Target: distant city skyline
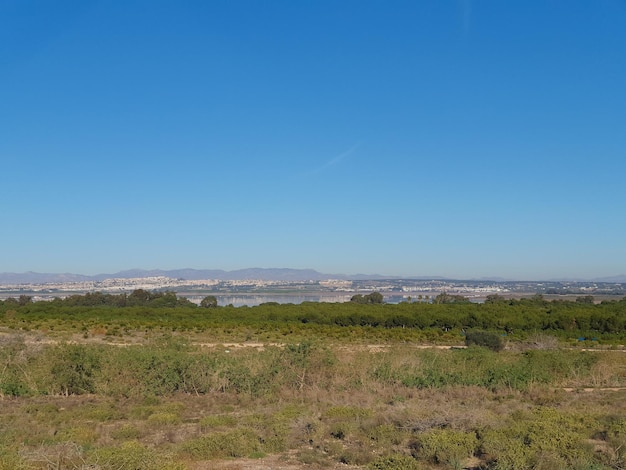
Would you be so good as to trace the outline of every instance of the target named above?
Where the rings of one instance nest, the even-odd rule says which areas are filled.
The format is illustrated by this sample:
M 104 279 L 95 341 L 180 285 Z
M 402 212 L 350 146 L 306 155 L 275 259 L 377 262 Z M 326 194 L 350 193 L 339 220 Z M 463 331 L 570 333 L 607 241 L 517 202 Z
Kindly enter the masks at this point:
M 323 273 L 445 277 L 451 279 L 505 278 L 519 280 L 592 279 L 626 275 L 626 184 L 626 86 L 626 3 L 618 0 L 500 1 L 447 0 L 432 2 L 355 0 L 303 2 L 286 1 L 188 2 L 135 0 L 127 2 L 25 0 L 0 2 L 0 214 L 0 272 L 65 272 L 92 275 L 132 269 L 243 269 L 251 267 L 313 269 Z
M 411 276 L 386 275 L 370 273 L 323 273 L 310 269 L 270 268 L 251 268 L 229 271 L 217 269 L 194 269 L 184 268 L 171 270 L 147 270 L 137 269 L 107 273 L 90 274 L 78 273 L 51 273 L 29 272 L 18 273 L 0 272 L 0 285 L 18 284 L 91 283 L 113 282 L 112 286 L 116 286 L 117 281 L 145 279 L 151 282 L 161 283 L 163 279 L 175 281 L 189 281 L 193 283 L 209 281 L 230 281 L 309 282 L 335 282 L 339 283 L 357 281 L 411 280 L 454 281 L 509 283 L 524 282 L 577 282 L 590 283 L 597 282 L 601 284 L 612 283 L 622 284 L 626 282 L 626 274 L 593 278 L 529 279 L 510 279 L 500 278 L 496 276 L 480 278 L 458 278 L 442 276 L 415 275 Z

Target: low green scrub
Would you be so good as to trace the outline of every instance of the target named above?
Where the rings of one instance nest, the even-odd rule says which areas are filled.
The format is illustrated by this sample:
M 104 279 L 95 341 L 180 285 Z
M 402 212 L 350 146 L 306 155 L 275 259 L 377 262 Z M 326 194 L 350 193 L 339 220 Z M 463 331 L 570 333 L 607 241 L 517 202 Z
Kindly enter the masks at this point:
M 536 468 L 539 462 L 548 460 L 553 463 L 553 468 L 575 468 L 583 463 L 593 464 L 593 449 L 588 443 L 594 429 L 598 429 L 599 423 L 592 417 L 580 414 L 564 413 L 552 408 L 543 407 L 527 412 L 516 412 L 500 425 L 484 431 L 481 436 L 481 450 L 497 469 L 521 470 Z
M 437 464 L 441 464 L 449 466 L 455 469 L 461 469 L 465 460 L 475 455 L 478 449 L 479 443 L 475 433 L 451 429 L 433 429 L 419 435 L 416 440 L 411 445 L 416 458 Z
M 466 346 L 473 346 L 473 345 L 486 347 L 494 351 L 501 351 L 504 347 L 504 343 L 500 334 L 481 331 L 475 331 L 466 333 L 465 342 Z
M 0 444 L 0 470 L 28 470 L 33 467 L 22 457 L 15 451 L 8 449 L 4 446 Z
M 206 460 L 253 458 L 284 459 L 286 464 L 336 467 L 343 463 L 370 469 L 445 469 L 469 467 L 485 469 L 556 469 L 615 470 L 626 467 L 626 398 L 626 354 L 616 351 L 587 351 L 568 349 L 542 329 L 517 344 L 507 335 L 507 349 L 496 351 L 476 344 L 456 349 L 415 348 L 414 337 L 458 345 L 461 337 L 455 322 L 473 324 L 472 328 L 492 331 L 483 314 L 499 312 L 494 306 L 480 307 L 471 304 L 420 306 L 405 305 L 395 310 L 385 305 L 351 305 L 318 309 L 317 305 L 284 308 L 271 305 L 256 309 L 163 307 L 153 311 L 145 307 L 124 307 L 130 318 L 117 318 L 120 332 L 137 320 L 147 325 L 131 339 L 141 344 L 121 347 L 117 337 L 104 344 L 104 333 L 91 330 L 107 325 L 104 320 L 80 321 L 75 333 L 63 332 L 60 320 L 52 333 L 23 333 L 1 337 L 0 360 L 0 468 L 54 468 L 51 463 L 60 462 L 60 468 L 154 468 L 160 470 L 219 466 Z M 509 305 L 561 323 L 567 309 L 562 305 Z M 166 325 L 181 319 L 183 310 L 191 314 L 177 329 L 193 324 L 209 332 L 172 334 Z M 111 307 L 61 306 L 79 317 L 101 311 L 103 316 L 115 314 Z M 389 313 L 398 324 L 412 320 L 437 327 L 414 328 L 388 327 L 376 322 Z M 30 315 L 42 317 L 41 323 L 50 326 L 47 307 L 31 304 L 32 312 L 17 312 L 9 321 Z M 237 340 L 264 343 L 262 348 L 218 345 L 229 334 Z M 365 325 L 345 326 L 322 322 L 343 316 Z M 80 344 L 70 342 L 85 332 L 101 339 L 89 338 Z M 511 328 L 513 319 L 503 316 L 499 328 Z M 252 313 L 267 317 L 254 328 Z M 570 313 L 585 313 L 575 305 Z M 241 325 L 227 316 L 241 317 Z M 280 344 L 269 344 L 278 335 Z M 210 335 L 219 330 L 219 340 Z
M 378 458 L 367 466 L 367 470 L 419 470 L 424 469 L 416 460 L 410 456 L 402 454 L 396 454 Z
M 144 469 L 165 470 L 183 469 L 184 467 L 173 462 L 173 455 L 163 452 L 156 452 L 152 449 L 136 441 L 131 440 L 123 443 L 118 447 L 106 447 L 94 450 L 88 459 L 100 468 L 111 469 L 146 470 Z
M 311 389 L 330 390 L 341 382 L 344 389 L 360 389 L 368 383 L 372 386 L 398 386 L 421 389 L 460 386 L 477 386 L 492 389 L 511 389 L 523 391 L 534 385 L 572 386 L 601 381 L 617 386 L 626 382 L 626 373 L 610 374 L 611 363 L 607 361 L 598 362 L 602 353 L 561 350 L 533 350 L 522 352 L 505 351 L 497 353 L 481 347 L 471 346 L 466 349 L 428 350 L 393 349 L 386 354 L 364 358 L 367 362 L 350 368 L 329 348 L 306 343 L 271 348 L 261 351 L 203 351 L 196 347 L 161 342 L 153 345 L 125 347 L 61 344 L 43 347 L 24 353 L 26 360 L 6 359 L 0 383 L 5 396 L 68 395 L 96 394 L 116 398 L 162 397 L 178 393 L 196 394 L 227 393 L 257 397 L 270 397 L 282 393 L 302 393 Z M 93 410 L 93 419 L 104 421 L 113 418 L 106 409 Z
M 372 379 L 388 384 L 400 384 L 407 387 L 424 388 L 438 388 L 454 386 L 478 386 L 493 389 L 510 388 L 518 390 L 525 390 L 533 384 L 554 384 L 561 383 L 572 377 L 579 379 L 590 376 L 598 357 L 588 353 L 572 351 L 530 351 L 522 353 L 497 353 L 478 347 L 470 347 L 466 349 L 443 351 L 422 351 L 416 354 L 419 364 L 411 363 L 394 364 L 391 359 L 384 358 L 376 363 L 372 371 Z
M 275 339 L 286 336 L 297 343 L 322 331 L 343 339 L 348 339 L 356 329 L 363 329 L 373 338 L 379 335 L 391 339 L 423 339 L 425 331 L 456 332 L 453 340 L 462 341 L 460 332 L 480 330 L 522 337 L 535 332 L 543 332 L 569 339 L 587 338 L 616 343 L 625 339 L 626 323 L 625 300 L 597 304 L 582 302 L 546 301 L 539 296 L 532 299 L 510 300 L 477 304 L 462 302 L 429 304 L 423 303 L 377 304 L 307 302 L 299 305 L 270 303 L 252 307 L 228 307 L 200 308 L 172 293 L 153 293 L 143 291 L 119 296 L 97 293 L 45 302 L 0 301 L 0 324 L 15 330 L 43 329 L 80 332 L 84 335 L 101 334 L 115 338 L 139 331 L 196 331 L 231 332 L 252 330 L 257 334 L 269 334 Z
M 141 437 L 141 432 L 136 425 L 130 424 L 123 424 L 122 426 L 112 431 L 111 436 L 115 439 L 123 441 L 136 440 Z
M 258 435 L 248 429 L 237 429 L 233 431 L 210 433 L 191 440 L 184 443 L 181 447 L 181 452 L 188 454 L 195 459 L 237 458 L 246 457 L 256 452 L 263 452 L 263 447 Z
M 181 419 L 179 415 L 175 413 L 167 412 L 162 412 L 160 413 L 155 413 L 150 415 L 147 419 L 148 423 L 155 426 L 164 425 L 173 425 L 181 423 Z

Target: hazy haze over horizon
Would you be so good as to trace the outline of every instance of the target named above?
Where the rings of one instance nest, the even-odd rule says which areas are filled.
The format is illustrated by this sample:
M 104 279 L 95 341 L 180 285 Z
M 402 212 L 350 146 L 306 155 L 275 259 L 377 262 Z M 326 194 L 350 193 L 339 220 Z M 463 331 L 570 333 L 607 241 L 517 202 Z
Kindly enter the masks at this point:
M 622 184 L 626 170 L 626 3 L 618 0 L 544 2 L 448 0 L 438 2 L 380 1 L 257 2 L 133 1 L 128 2 L 11 0 L 0 3 L 0 146 L 2 234 L 0 238 L 0 272 L 67 272 L 91 275 L 130 269 L 240 269 L 254 266 L 314 269 L 323 273 L 437 276 L 460 279 L 491 277 L 528 280 L 607 277 L 626 274 L 626 185 Z

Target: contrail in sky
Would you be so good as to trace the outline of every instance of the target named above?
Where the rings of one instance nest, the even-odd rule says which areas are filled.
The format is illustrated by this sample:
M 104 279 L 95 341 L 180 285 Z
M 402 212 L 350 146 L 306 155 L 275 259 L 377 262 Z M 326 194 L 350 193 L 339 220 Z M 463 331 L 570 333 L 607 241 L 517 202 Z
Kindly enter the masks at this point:
M 337 164 L 343 160 L 355 151 L 360 145 L 360 143 L 356 143 L 356 144 L 346 151 L 336 156 L 318 168 L 310 172 L 310 174 L 316 174 L 320 173 Z

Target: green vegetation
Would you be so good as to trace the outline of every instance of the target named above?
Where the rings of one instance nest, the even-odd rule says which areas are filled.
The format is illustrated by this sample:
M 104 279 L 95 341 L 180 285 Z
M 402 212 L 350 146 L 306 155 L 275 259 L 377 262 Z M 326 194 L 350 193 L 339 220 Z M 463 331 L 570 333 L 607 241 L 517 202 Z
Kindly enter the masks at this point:
M 281 305 L 273 304 L 242 308 L 190 305 L 172 293 L 156 294 L 143 292 L 122 296 L 92 294 L 44 303 L 23 298 L 0 302 L 0 469 L 89 468 L 164 469 L 211 468 L 217 460 L 255 459 L 311 468 L 339 468 L 346 464 L 365 469 L 623 469 L 626 465 L 626 354 L 618 344 L 624 340 L 626 302 L 546 302 L 542 297 L 512 301 L 494 297 L 483 305 L 461 302 L 386 304 L 366 303 Z
M 596 304 L 586 301 L 545 301 L 540 294 L 530 299 L 510 300 L 491 295 L 484 304 L 477 304 L 443 293 L 436 297 L 433 304 L 421 302 L 383 305 L 380 293 L 354 296 L 350 303 L 320 303 L 306 302 L 300 305 L 268 303 L 253 307 L 217 307 L 215 296 L 207 296 L 202 302 L 203 308 L 170 292 L 153 293 L 138 289 L 130 294 L 117 295 L 93 293 L 45 302 L 10 299 L 0 302 L 0 312 L 4 326 L 16 330 L 80 330 L 87 336 L 101 332 L 111 337 L 119 337 L 136 330 L 194 331 L 220 333 L 230 331 L 240 332 L 247 328 L 252 334 L 280 339 L 286 336 L 296 340 L 318 334 L 349 338 L 358 331 L 358 337 L 405 340 L 463 342 L 462 331 L 488 331 L 517 341 L 540 332 L 568 340 L 607 344 L 620 344 L 626 341 L 626 299 Z
M 496 335 L 498 334 L 481 331 L 473 331 L 466 334 L 465 340 L 465 344 L 468 346 L 476 345 L 486 347 L 494 351 L 501 351 L 504 347 L 504 343 L 501 336 Z
M 351 297 L 351 302 L 361 304 L 383 304 L 383 295 L 378 292 L 374 292 L 366 295 L 357 294 Z
M 211 295 L 204 297 L 200 303 L 200 307 L 207 308 L 215 308 L 218 306 L 218 302 L 216 297 L 212 295 Z

